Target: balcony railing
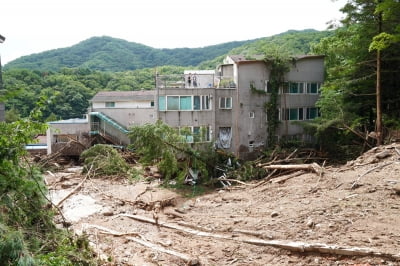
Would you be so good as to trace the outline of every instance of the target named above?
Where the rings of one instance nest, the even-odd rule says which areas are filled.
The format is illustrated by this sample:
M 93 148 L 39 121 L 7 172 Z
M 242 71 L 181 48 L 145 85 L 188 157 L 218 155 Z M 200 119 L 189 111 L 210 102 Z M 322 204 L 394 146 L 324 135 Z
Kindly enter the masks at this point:
M 181 88 L 191 89 L 214 88 L 236 88 L 236 85 L 232 77 L 224 76 L 220 76 L 213 74 L 184 74 L 180 75 L 156 75 L 156 87 L 159 89 L 172 89 Z

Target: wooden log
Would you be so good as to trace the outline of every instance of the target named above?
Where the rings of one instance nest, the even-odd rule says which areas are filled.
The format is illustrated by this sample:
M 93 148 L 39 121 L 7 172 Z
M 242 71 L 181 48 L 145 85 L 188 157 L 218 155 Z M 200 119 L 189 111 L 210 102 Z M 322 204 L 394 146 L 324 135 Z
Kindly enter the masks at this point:
M 83 224 L 82 226 L 84 230 L 87 228 L 95 228 L 99 230 L 100 230 L 101 233 L 106 234 L 107 234 L 115 236 L 124 236 L 129 235 L 140 236 L 139 233 L 135 232 L 127 232 L 125 233 L 113 230 L 99 225 L 89 224 Z
M 333 245 L 329 245 L 321 243 L 313 243 L 299 242 L 275 240 L 248 239 L 242 238 L 233 238 L 232 235 L 215 234 L 192 229 L 160 221 L 156 224 L 154 220 L 143 216 L 124 214 L 120 214 L 120 216 L 128 217 L 139 221 L 154 224 L 159 226 L 177 230 L 198 236 L 208 237 L 220 239 L 236 241 L 249 244 L 264 246 L 269 246 L 297 252 L 313 252 L 325 254 L 343 255 L 352 256 L 369 256 L 389 258 L 395 260 L 400 260 L 400 254 L 394 254 L 366 248 L 354 247 L 344 247 Z
M 186 265 L 199 265 L 200 263 L 198 259 L 191 258 L 191 257 L 187 255 L 173 250 L 167 249 L 163 247 L 144 240 L 132 237 L 126 237 L 126 239 L 127 239 L 142 245 L 157 251 L 160 252 L 175 256 L 183 260 L 188 264 Z
M 316 163 L 311 163 L 313 164 L 298 164 L 280 165 L 271 165 L 263 166 L 264 169 L 269 169 L 276 170 L 274 169 L 281 170 L 310 170 L 318 174 L 322 172 L 322 167 L 320 166 Z
M 345 247 L 334 245 L 329 245 L 322 243 L 291 242 L 287 241 L 273 240 L 268 241 L 264 240 L 249 239 L 251 240 L 243 240 L 243 242 L 256 245 L 265 246 L 270 246 L 298 252 L 314 252 L 318 253 L 339 255 L 354 256 L 365 256 L 384 257 L 396 260 L 400 260 L 400 254 L 395 254 L 384 252 L 379 251 L 367 248 L 353 247 Z

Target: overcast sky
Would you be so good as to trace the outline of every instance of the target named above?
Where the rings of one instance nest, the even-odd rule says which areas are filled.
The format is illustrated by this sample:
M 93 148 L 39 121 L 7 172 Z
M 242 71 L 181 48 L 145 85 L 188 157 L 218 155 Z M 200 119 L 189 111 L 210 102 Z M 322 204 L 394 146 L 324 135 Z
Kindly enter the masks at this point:
M 238 40 L 245 40 L 271 36 L 291 29 L 300 30 L 312 28 L 318 30 L 326 30 L 328 21 L 339 20 L 343 15 L 339 10 L 347 0 L 209 0 L 56 0 L 2 0 L 0 12 L 0 34 L 6 37 L 6 41 L 0 45 L 0 53 L 3 64 L 22 56 L 58 48 L 68 47 L 94 36 L 109 36 L 158 48 L 203 47 Z

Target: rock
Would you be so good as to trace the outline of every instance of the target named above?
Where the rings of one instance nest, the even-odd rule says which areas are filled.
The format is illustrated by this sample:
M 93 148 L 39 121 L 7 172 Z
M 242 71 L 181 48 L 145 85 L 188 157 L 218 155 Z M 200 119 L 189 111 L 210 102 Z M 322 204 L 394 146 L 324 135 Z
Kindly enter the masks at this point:
M 393 186 L 393 188 L 392 188 L 397 195 L 400 195 L 400 184 L 395 184 L 397 185 Z
M 309 228 L 313 228 L 315 226 L 315 222 L 311 219 L 309 219 L 306 224 Z
M 112 211 L 106 210 L 108 211 L 105 211 L 101 214 L 104 216 L 113 216 L 114 214 L 114 212 Z
M 391 153 L 389 151 L 385 150 L 385 151 L 379 153 L 374 156 L 378 159 L 383 159 L 391 156 Z
M 271 213 L 271 217 L 276 217 L 280 214 L 279 213 L 275 211 Z

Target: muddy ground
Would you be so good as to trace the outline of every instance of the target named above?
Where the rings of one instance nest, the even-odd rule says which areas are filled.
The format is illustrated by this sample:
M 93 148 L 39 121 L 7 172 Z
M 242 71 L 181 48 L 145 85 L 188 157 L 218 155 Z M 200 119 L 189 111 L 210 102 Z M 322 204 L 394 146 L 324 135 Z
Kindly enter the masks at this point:
M 68 226 L 78 234 L 87 234 L 95 251 L 103 261 L 101 265 L 335 265 L 400 265 L 400 144 L 392 144 L 370 150 L 357 159 L 339 167 L 324 167 L 322 173 L 310 171 L 298 172 L 298 176 L 281 176 L 268 181 L 262 180 L 214 191 L 205 195 L 189 198 L 161 187 L 158 180 L 133 182 L 120 178 L 87 178 L 82 184 L 60 207 Z M 84 178 L 78 166 L 57 172 L 49 172 L 45 177 L 55 204 L 76 188 Z M 59 215 L 56 220 L 61 224 L 63 220 Z M 311 249 L 323 245 L 327 248 Z M 366 256 L 362 254 L 367 252 L 375 254 Z M 337 254 L 320 253 L 330 251 Z M 354 252 L 359 247 L 361 252 Z

